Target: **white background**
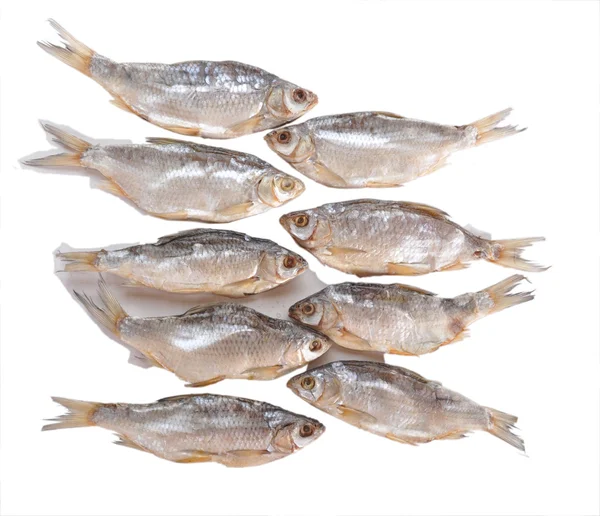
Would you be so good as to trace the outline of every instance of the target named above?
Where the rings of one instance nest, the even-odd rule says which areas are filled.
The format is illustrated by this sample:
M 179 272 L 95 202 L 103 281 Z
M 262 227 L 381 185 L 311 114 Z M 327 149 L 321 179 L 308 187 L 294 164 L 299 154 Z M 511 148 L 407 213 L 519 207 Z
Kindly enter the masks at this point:
M 1 25 L 1 292 L 2 296 L 1 415 L 1 501 L 3 514 L 482 514 L 599 514 L 598 190 L 599 4 L 595 2 L 243 2 L 62 2 L 47 0 L 3 3 Z M 538 295 L 534 301 L 475 323 L 471 338 L 420 358 L 388 357 L 389 362 L 406 366 L 482 403 L 519 416 L 528 457 L 484 432 L 466 439 L 409 447 L 363 432 L 317 411 L 285 389 L 286 378 L 271 382 L 226 381 L 204 391 L 254 397 L 318 418 L 328 426 L 323 438 L 291 457 L 259 468 L 230 469 L 214 464 L 179 465 L 111 444 L 110 432 L 97 428 L 41 433 L 42 418 L 62 413 L 50 395 L 100 401 L 146 402 L 187 391 L 176 377 L 160 369 L 143 369 L 127 363 L 127 352 L 102 334 L 53 274 L 52 253 L 63 241 L 77 248 L 143 242 L 198 224 L 166 221 L 144 216 L 117 198 L 89 187 L 84 177 L 26 169 L 17 160 L 51 147 L 37 121 L 41 119 L 68 126 L 90 137 L 143 141 L 144 136 L 174 136 L 110 105 L 109 95 L 91 80 L 42 52 L 34 43 L 39 39 L 58 40 L 44 19 L 54 17 L 91 48 L 117 61 L 237 60 L 257 65 L 319 93 L 320 103 L 308 116 L 377 109 L 448 124 L 465 124 L 510 106 L 516 108 L 510 121 L 530 128 L 525 133 L 452 156 L 450 167 L 398 189 L 361 191 L 328 189 L 307 179 L 305 195 L 280 210 L 226 226 L 298 249 L 276 220 L 284 212 L 362 196 L 425 202 L 447 211 L 462 225 L 469 223 L 499 238 L 546 236 L 528 255 L 553 266 L 548 272 L 529 275 Z M 513 272 L 488 263 L 478 263 L 466 270 L 409 279 L 405 281 L 449 296 L 485 288 Z M 199 299 L 120 290 L 116 293 L 131 312 L 135 296 L 149 300 L 153 313 L 177 313 Z M 256 154 L 290 172 L 258 134 L 217 144 Z M 354 278 L 326 268 L 302 251 L 321 280 L 329 284 Z M 288 301 L 282 298 L 274 313 L 285 313 Z

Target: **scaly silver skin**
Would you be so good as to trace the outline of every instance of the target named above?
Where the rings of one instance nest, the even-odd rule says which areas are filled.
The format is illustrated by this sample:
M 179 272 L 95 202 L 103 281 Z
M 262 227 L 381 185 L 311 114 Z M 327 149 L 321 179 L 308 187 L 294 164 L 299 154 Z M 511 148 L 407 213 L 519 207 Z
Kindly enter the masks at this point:
M 290 412 L 267 403 L 235 397 L 205 394 L 177 396 L 146 404 L 88 404 L 94 406 L 88 414 L 88 425 L 95 425 L 116 432 L 120 438 L 119 444 L 145 451 L 167 460 L 178 462 L 215 462 L 232 467 L 241 467 L 261 465 L 287 456 L 316 440 L 324 431 L 324 426 L 316 420 Z
M 444 125 L 401 117 L 390 113 L 376 112 L 358 112 L 313 118 L 303 123 L 269 133 L 265 138 L 271 149 L 301 173 L 324 185 L 341 188 L 384 187 L 398 186 L 440 168 L 451 153 L 474 146 L 477 139 L 477 128 L 468 125 L 460 127 Z
M 245 379 L 268 380 L 276 378 L 302 366 L 324 354 L 330 347 L 332 343 L 327 337 L 307 327 L 292 321 L 274 319 L 245 306 L 233 304 L 223 304 L 204 308 L 200 307 L 178 316 L 154 317 L 125 317 L 117 324 L 117 334 L 122 340 L 182 379 L 196 386 L 207 385 L 225 379 Z
M 254 238 L 238 232 L 210 229 L 195 229 L 163 237 L 154 244 L 138 245 L 115 251 L 99 251 L 93 265 L 98 271 L 113 273 L 139 284 L 165 291 L 185 293 L 208 292 L 233 297 L 255 294 L 269 290 L 287 282 L 306 270 L 308 266 L 303 258 L 269 240 Z
M 298 302 L 290 308 L 290 317 L 321 331 L 341 346 L 352 349 L 407 355 L 419 355 L 432 352 L 442 346 L 460 338 L 468 325 L 485 316 L 493 310 L 495 303 L 491 295 L 485 291 L 464 294 L 454 298 L 443 298 L 410 286 L 395 284 L 342 283 L 330 286 Z
M 492 411 L 459 394 L 443 387 L 440 383 L 428 380 L 409 370 L 381 363 L 353 361 L 343 361 L 330 363 L 294 377 L 288 382 L 288 386 L 293 392 L 312 405 L 359 428 L 403 443 L 416 444 L 429 442 L 436 439 L 456 439 L 471 431 L 480 430 L 489 431 L 493 428 Z
M 314 107 L 318 101 L 316 95 L 257 67 L 233 61 L 192 61 L 173 64 L 139 63 L 117 63 L 95 53 L 90 61 L 90 76 L 116 97 L 122 100 L 134 113 L 153 124 L 181 133 L 219 139 L 232 138 L 277 127 L 295 120 Z M 300 89 L 306 93 L 306 100 L 301 102 L 294 99 L 292 93 Z
M 431 207 L 414 203 L 363 199 L 323 205 L 317 208 L 291 213 L 281 217 L 280 222 L 300 246 L 308 250 L 324 264 L 345 272 L 361 276 L 393 274 L 406 275 L 417 275 L 451 268 L 464 267 L 468 261 L 494 256 L 494 249 L 491 241 L 481 239 L 448 219 L 447 214 Z
M 276 169 L 256 156 L 230 150 L 170 139 L 150 138 L 148 145 L 93 145 L 81 154 L 81 164 L 99 171 L 121 189 L 124 195 L 141 209 L 156 216 L 180 220 L 185 219 L 224 223 L 259 214 L 286 203 L 305 191 L 302 182 Z
M 191 61 L 172 64 L 144 63 L 118 63 L 93 51 L 54 21 L 50 20 L 51 25 L 63 40 L 63 46 L 42 42 L 37 43 L 46 52 L 95 80 L 114 97 L 113 104 L 149 122 L 177 133 L 210 138 L 232 138 L 280 126 L 296 119 L 314 107 L 318 101 L 317 95 L 309 91 L 257 67 L 233 61 Z

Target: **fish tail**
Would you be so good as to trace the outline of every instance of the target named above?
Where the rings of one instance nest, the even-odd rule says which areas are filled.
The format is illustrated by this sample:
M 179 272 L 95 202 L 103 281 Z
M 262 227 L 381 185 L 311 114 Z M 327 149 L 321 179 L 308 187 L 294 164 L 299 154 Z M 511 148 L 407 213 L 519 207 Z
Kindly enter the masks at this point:
M 69 153 L 63 153 L 25 161 L 24 164 L 31 166 L 73 166 L 77 167 L 82 166 L 81 161 L 82 155 L 92 146 L 90 143 L 59 128 L 47 123 L 42 123 L 42 127 L 47 133 L 53 137 L 52 141 L 64 147 L 70 151 Z
M 99 252 L 67 252 L 63 253 L 58 253 L 58 257 L 68 262 L 65 266 L 64 271 L 69 272 L 98 272 L 99 268 L 97 267 L 96 262 Z
M 517 417 L 488 407 L 485 407 L 490 417 L 490 425 L 487 431 L 491 434 L 513 446 L 523 452 L 525 452 L 525 447 L 523 439 L 514 433 L 515 426 L 514 426 L 518 419 Z
M 498 240 L 491 241 L 491 256 L 487 256 L 488 261 L 507 267 L 529 272 L 539 272 L 547 270 L 548 268 L 532 262 L 521 257 L 525 248 L 530 246 L 536 242 L 544 241 L 545 237 L 533 237 L 529 238 Z
M 483 290 L 482 292 L 487 294 L 492 300 L 494 304 L 488 313 L 494 313 L 516 305 L 530 301 L 534 298 L 533 291 L 520 292 L 516 293 L 510 293 L 523 280 L 528 281 L 526 277 L 520 274 L 516 274 L 502 281 Z
M 68 409 L 68 413 L 49 420 L 47 421 L 56 421 L 56 423 L 48 424 L 42 427 L 42 431 L 91 426 L 95 426 L 97 424 L 91 420 L 97 409 L 102 405 L 101 403 L 81 401 L 58 397 L 52 397 L 52 400 Z
M 119 323 L 124 319 L 128 317 L 128 315 L 108 288 L 104 280 L 101 276 L 98 283 L 98 293 L 101 302 L 101 306 L 95 303 L 88 295 L 75 292 L 73 293 L 90 315 L 94 321 L 108 330 L 116 336 L 119 336 Z
M 525 130 L 525 128 L 519 128 L 516 126 L 510 126 L 496 127 L 512 112 L 512 107 L 504 110 L 476 121 L 468 125 L 476 128 L 477 132 L 476 145 L 479 145 L 519 133 Z
M 84 74 L 90 77 L 90 66 L 91 60 L 95 52 L 75 38 L 54 20 L 50 19 L 49 22 L 63 40 L 64 46 L 55 45 L 48 42 L 38 41 L 38 46 L 51 55 Z

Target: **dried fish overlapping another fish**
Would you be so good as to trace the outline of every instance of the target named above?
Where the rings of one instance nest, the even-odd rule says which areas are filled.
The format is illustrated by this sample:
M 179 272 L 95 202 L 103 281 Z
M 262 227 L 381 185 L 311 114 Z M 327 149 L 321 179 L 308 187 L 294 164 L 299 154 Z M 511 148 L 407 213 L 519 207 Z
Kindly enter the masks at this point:
M 83 167 L 98 170 L 105 178 L 94 186 L 130 201 L 143 211 L 157 217 L 174 220 L 193 220 L 224 223 L 259 214 L 282 205 L 299 196 L 306 189 L 301 181 L 276 169 L 256 156 L 235 151 L 167 138 L 147 138 L 148 144 L 93 144 L 49 124 L 43 124 L 44 129 L 54 137 L 54 141 L 67 148 L 70 152 L 29 160 L 24 163 L 31 166 L 52 167 Z
M 127 279 L 131 284 L 145 286 L 171 292 L 186 293 L 208 292 L 230 297 L 240 297 L 270 290 L 295 278 L 308 268 L 307 262 L 300 256 L 269 240 L 251 237 L 245 234 L 226 230 L 206 229 L 193 229 L 160 238 L 156 243 L 131 246 L 119 250 L 79 251 L 59 253 L 59 257 L 67 261 L 64 271 L 109 272 Z
M 52 399 L 67 408 L 70 412 L 52 420 L 57 422 L 44 426 L 42 430 L 51 430 L 76 427 L 97 426 L 116 432 L 120 438 L 116 444 L 151 453 L 161 458 L 180 463 L 205 462 L 215 462 L 231 467 L 243 467 L 260 465 L 283 458 L 308 445 L 323 434 L 325 427 L 315 420 L 263 402 L 228 396 L 202 394 L 169 397 L 150 404 L 106 403 L 87 402 L 56 397 Z
M 105 282 L 100 279 L 99 286 L 100 304 L 88 296 L 76 293 L 77 297 L 94 320 L 122 342 L 136 349 L 157 366 L 172 372 L 187 382 L 189 387 L 199 387 L 215 383 L 225 379 L 271 380 L 294 370 L 323 355 L 331 347 L 331 340 L 313 329 L 295 322 L 271 318 L 248 307 L 236 304 L 224 304 L 195 307 L 180 315 L 153 317 L 135 317 L 128 314 L 109 290 Z
M 386 275 L 419 275 L 437 271 L 466 268 L 471 261 L 482 259 L 504 266 L 526 271 L 542 271 L 546 269 L 521 257 L 524 248 L 545 239 L 541 237 L 501 240 L 490 240 L 477 236 L 466 229 L 451 221 L 447 213 L 433 207 L 417 203 L 362 199 L 323 205 L 317 208 L 285 214 L 279 221 L 300 246 L 308 250 L 324 264 L 345 272 L 361 276 Z
M 97 53 L 75 38 L 55 21 L 51 20 L 51 24 L 64 41 L 64 47 L 44 42 L 37 43 L 43 50 L 96 81 L 112 95 L 116 106 L 160 127 L 181 134 L 211 138 L 232 138 L 281 126 L 298 118 L 314 107 L 318 101 L 317 96 L 310 91 L 280 78 L 257 67 L 233 61 L 190 61 L 172 64 L 144 63 L 118 63 Z

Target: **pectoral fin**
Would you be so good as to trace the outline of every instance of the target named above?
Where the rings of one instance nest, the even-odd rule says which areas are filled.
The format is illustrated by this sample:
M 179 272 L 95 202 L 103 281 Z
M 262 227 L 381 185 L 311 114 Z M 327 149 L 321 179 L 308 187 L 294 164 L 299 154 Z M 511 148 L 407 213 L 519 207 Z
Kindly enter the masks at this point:
M 226 285 L 215 291 L 215 293 L 221 295 L 229 297 L 241 297 L 256 293 L 261 283 L 261 278 L 257 276 L 253 276 L 253 277 L 243 280 Z
M 233 126 L 226 131 L 226 135 L 229 137 L 233 137 L 238 136 L 249 134 L 256 132 L 258 127 L 264 119 L 263 114 L 257 114 L 249 119 L 239 123 Z
M 274 379 L 280 376 L 284 370 L 283 366 L 279 365 L 273 365 L 275 366 L 270 366 L 254 368 L 247 370 L 242 373 L 247 379 L 252 380 L 269 380 Z
M 317 175 L 317 181 L 328 186 L 333 187 L 344 188 L 348 186 L 347 182 L 340 176 L 332 171 L 322 163 L 316 160 L 312 165 Z
M 193 388 L 202 387 L 214 384 L 219 382 L 225 379 L 227 377 L 223 376 L 219 376 L 203 381 L 185 384 L 185 387 L 189 387 Z
M 249 202 L 240 204 L 229 207 L 218 212 L 219 215 L 225 217 L 243 217 L 247 215 L 254 206 L 254 202 Z
M 344 328 L 338 330 L 336 335 L 335 340 L 338 344 L 349 349 L 368 351 L 372 351 L 373 349 L 369 342 L 362 338 L 350 332 Z
M 377 422 L 376 418 L 369 414 L 353 408 L 342 405 L 338 405 L 336 408 L 339 416 L 349 423 L 359 427 L 367 426 L 373 424 Z

